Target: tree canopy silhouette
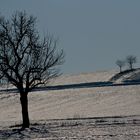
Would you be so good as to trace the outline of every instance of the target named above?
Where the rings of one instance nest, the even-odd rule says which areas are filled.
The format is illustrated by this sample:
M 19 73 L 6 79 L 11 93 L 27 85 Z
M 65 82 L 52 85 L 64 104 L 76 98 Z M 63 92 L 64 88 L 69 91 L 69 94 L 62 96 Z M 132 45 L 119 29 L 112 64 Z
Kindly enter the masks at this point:
M 120 69 L 120 72 L 122 72 L 122 68 L 125 64 L 125 61 L 119 60 L 117 60 L 116 63 L 116 65 L 118 65 Z
M 137 57 L 132 55 L 130 55 L 126 57 L 126 61 L 128 65 L 130 70 L 133 70 L 133 66 L 137 61 Z
M 46 36 L 42 38 L 41 37 L 38 32 L 36 28 L 36 18 L 32 16 L 28 16 L 26 12 L 22 12 L 16 11 L 18 12 L 14 13 L 10 19 L 5 19 L 5 18 L 1 16 L 0 19 L 0 76 L 5 79 L 17 88 L 20 93 L 20 98 L 22 110 L 22 116 L 23 122 L 22 127 L 25 128 L 29 127 L 30 123 L 29 121 L 28 108 L 28 94 L 31 90 L 40 85 L 45 85 L 50 79 L 55 77 L 59 75 L 60 73 L 58 66 L 59 65 L 63 64 L 64 60 L 64 54 L 63 50 L 58 50 L 57 47 L 57 41 L 53 36 L 49 35 Z

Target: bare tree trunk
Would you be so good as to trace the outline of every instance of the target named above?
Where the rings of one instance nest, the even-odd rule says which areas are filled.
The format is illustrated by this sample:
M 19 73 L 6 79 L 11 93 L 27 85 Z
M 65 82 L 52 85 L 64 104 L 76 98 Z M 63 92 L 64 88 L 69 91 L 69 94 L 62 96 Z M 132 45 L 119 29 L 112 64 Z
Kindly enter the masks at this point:
M 122 67 L 120 67 L 120 74 L 122 71 Z
M 130 65 L 130 69 L 133 70 L 133 67 L 131 63 Z
M 23 130 L 25 128 L 29 128 L 30 122 L 29 121 L 28 108 L 28 98 L 27 93 L 24 93 L 20 95 L 21 106 L 22 110 L 22 118 L 23 122 L 22 126 Z

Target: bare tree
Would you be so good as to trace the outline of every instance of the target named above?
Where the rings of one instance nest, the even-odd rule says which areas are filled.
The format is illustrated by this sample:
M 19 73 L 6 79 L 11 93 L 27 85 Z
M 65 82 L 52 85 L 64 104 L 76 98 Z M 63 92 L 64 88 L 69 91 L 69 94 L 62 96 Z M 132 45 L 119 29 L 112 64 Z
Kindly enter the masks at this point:
M 22 111 L 22 119 L 23 121 L 22 128 L 28 128 L 30 124 L 29 120 L 28 109 L 28 94 L 31 90 L 40 85 L 45 85 L 50 79 L 55 77 L 59 75 L 60 74 L 57 66 L 62 64 L 64 61 L 64 55 L 63 50 L 59 50 L 59 52 L 57 48 L 56 49 L 57 43 L 53 36 L 49 35 L 41 39 L 40 35 L 36 28 L 36 18 L 27 15 L 26 12 L 17 12 L 8 20 L 7 21 L 4 17 L 0 17 L 0 72 L 1 78 L 7 79 L 7 80 L 17 88 L 20 94 L 20 99 Z
M 117 60 L 116 63 L 116 65 L 118 65 L 120 69 L 120 72 L 122 72 L 122 68 L 125 64 L 125 62 L 121 60 Z
M 131 71 L 133 69 L 133 65 L 137 62 L 137 60 L 136 56 L 130 55 L 126 57 L 126 62 L 128 65 Z

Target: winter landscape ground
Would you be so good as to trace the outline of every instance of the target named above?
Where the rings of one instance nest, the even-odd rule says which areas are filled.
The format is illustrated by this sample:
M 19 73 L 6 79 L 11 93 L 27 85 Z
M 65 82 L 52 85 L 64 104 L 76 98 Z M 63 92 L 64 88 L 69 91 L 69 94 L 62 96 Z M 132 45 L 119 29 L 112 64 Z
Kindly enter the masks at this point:
M 85 73 L 74 75 L 64 75 L 49 84 L 54 86 L 50 88 L 39 89 L 29 94 L 29 111 L 31 122 L 31 127 L 28 129 L 23 130 L 25 131 L 20 130 L 21 118 L 21 111 L 19 98 L 19 94 L 14 90 L 5 91 L 1 87 L 0 102 L 0 139 L 17 140 L 22 139 L 29 140 L 27 139 L 42 140 L 90 140 L 140 140 L 140 90 L 139 79 L 140 71 L 139 70 L 129 73 L 128 73 L 115 79 L 111 85 L 110 81 L 111 77 L 116 74 L 116 71 L 105 71 L 101 72 Z M 130 78 L 134 82 L 130 83 Z

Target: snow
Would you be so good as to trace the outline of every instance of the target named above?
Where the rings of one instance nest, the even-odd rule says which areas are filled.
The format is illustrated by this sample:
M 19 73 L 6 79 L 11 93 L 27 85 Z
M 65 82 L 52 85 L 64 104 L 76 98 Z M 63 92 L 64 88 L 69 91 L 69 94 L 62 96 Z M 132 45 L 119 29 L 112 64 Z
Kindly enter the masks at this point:
M 51 90 L 37 91 L 29 93 L 29 113 L 31 122 L 38 122 L 43 121 L 43 122 L 56 119 L 81 118 L 101 117 L 114 116 L 140 116 L 140 85 L 131 85 L 127 86 L 111 86 L 101 87 L 79 88 L 73 88 L 61 90 Z M 21 123 L 21 108 L 19 98 L 19 93 L 6 93 L 2 92 L 0 95 L 0 129 L 4 130 L 3 129 L 9 126 L 14 125 Z M 111 78 L 111 77 L 115 71 L 111 71 L 107 72 L 98 72 L 82 74 L 69 76 L 68 75 L 64 75 L 60 77 L 54 82 L 52 82 L 53 85 L 64 84 L 84 83 L 89 82 L 102 81 L 106 81 Z

